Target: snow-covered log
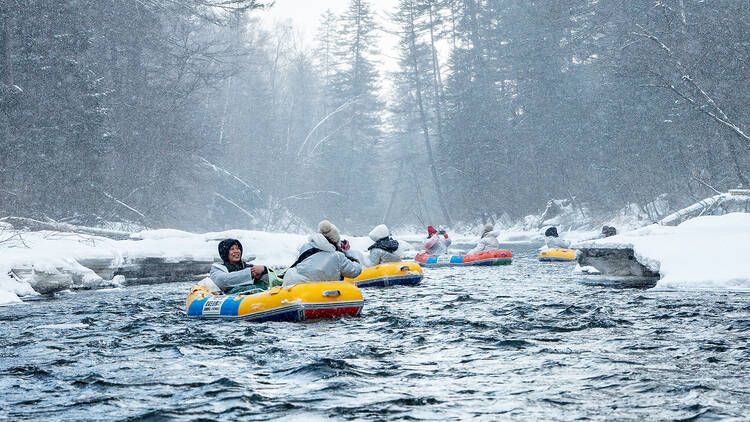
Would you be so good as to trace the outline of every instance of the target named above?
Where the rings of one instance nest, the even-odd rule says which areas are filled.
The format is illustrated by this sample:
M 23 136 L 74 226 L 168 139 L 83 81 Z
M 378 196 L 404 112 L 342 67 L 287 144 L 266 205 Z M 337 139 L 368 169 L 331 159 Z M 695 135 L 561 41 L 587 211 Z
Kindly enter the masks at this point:
M 15 229 L 31 231 L 40 231 L 44 230 L 92 235 L 104 237 L 116 240 L 124 240 L 129 239 L 131 234 L 127 232 L 114 230 L 83 226 L 79 226 L 71 224 L 52 221 L 48 222 L 33 219 L 24 217 L 16 217 L 10 216 L 8 217 L 0 218 L 0 222 L 5 222 L 11 224 Z
M 673 213 L 660 220 L 658 224 L 665 226 L 675 226 L 691 218 L 706 215 L 723 215 L 732 212 L 750 212 L 750 190 L 736 189 L 704 199 L 694 204 Z

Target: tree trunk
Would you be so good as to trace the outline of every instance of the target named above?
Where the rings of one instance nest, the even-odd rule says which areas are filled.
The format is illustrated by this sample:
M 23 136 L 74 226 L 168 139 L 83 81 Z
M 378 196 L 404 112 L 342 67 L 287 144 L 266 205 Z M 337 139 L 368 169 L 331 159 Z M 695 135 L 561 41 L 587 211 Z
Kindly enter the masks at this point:
M 746 188 L 750 187 L 748 180 L 745 176 L 741 163 L 739 161 L 739 157 L 743 155 L 739 150 L 733 139 L 727 139 L 726 143 L 729 150 L 730 154 L 736 175 L 741 184 L 741 188 Z
M 13 84 L 10 59 L 10 26 L 9 22 L 11 14 L 7 0 L 0 0 L 0 18 L 2 21 L 2 26 L 0 26 L 0 82 L 9 86 Z
M 433 86 L 435 98 L 436 130 L 438 145 L 444 145 L 443 135 L 442 112 L 442 83 L 436 47 L 435 44 L 432 1 L 429 2 L 429 19 L 430 39 L 432 56 L 433 72 Z
M 409 12 L 409 45 L 412 64 L 412 68 L 415 87 L 415 91 L 422 127 L 431 172 L 442 213 L 448 226 L 452 225 L 448 211 L 443 200 L 444 199 L 438 176 L 434 158 L 433 156 L 429 134 L 429 130 L 422 100 L 421 88 L 417 58 L 417 52 L 415 40 L 416 36 L 414 27 L 413 4 L 412 2 Z
M 11 143 L 11 139 L 10 116 L 5 108 L 12 100 L 10 97 L 13 90 L 13 82 L 10 49 L 10 34 L 11 26 L 10 21 L 11 15 L 10 6 L 8 0 L 0 0 L 0 18 L 1 22 L 0 27 L 0 111 L 4 113 L 8 123 L 2 121 L 2 116 L 0 116 L 0 125 L 4 128 L 1 134 L 4 148 Z M 4 150 L 0 162 L 3 172 L 6 168 L 7 153 Z M 5 98 L 7 94 L 8 98 Z
M 392 211 L 393 205 L 397 196 L 398 188 L 398 184 L 401 177 L 404 165 L 404 161 L 403 158 L 400 162 L 399 168 L 396 179 L 393 185 L 394 186 L 390 200 L 386 210 L 386 212 L 383 218 L 383 223 L 387 223 L 389 221 L 390 215 Z

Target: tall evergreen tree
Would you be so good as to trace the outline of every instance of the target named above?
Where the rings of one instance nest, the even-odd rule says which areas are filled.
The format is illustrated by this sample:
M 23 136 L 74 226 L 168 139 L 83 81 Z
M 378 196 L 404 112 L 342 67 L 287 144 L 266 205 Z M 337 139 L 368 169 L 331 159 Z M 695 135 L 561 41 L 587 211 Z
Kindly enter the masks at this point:
M 319 170 L 318 174 L 323 186 L 338 193 L 337 199 L 320 205 L 328 215 L 347 217 L 357 215 L 359 220 L 366 216 L 372 218 L 380 213 L 375 202 L 378 196 L 377 184 L 372 183 L 377 173 L 377 164 L 372 161 L 377 143 L 381 140 L 381 116 L 383 104 L 378 97 L 379 75 L 375 65 L 378 53 L 374 17 L 369 5 L 365 0 L 351 0 L 348 8 L 339 19 L 335 57 L 336 67 L 332 76 L 332 90 L 328 110 L 342 109 L 331 120 L 331 131 L 326 142 L 322 142 L 314 153 Z

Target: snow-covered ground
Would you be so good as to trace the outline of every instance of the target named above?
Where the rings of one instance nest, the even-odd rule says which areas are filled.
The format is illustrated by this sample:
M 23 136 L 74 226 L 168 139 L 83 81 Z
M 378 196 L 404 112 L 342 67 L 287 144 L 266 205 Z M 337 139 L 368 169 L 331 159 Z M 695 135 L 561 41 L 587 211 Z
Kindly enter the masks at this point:
M 717 289 L 750 290 L 750 213 L 731 213 L 720 216 L 704 216 L 688 220 L 677 226 L 663 226 L 655 224 L 609 238 L 580 242 L 573 245 L 574 248 L 591 247 L 632 248 L 638 261 L 661 276 L 656 287 L 688 289 Z

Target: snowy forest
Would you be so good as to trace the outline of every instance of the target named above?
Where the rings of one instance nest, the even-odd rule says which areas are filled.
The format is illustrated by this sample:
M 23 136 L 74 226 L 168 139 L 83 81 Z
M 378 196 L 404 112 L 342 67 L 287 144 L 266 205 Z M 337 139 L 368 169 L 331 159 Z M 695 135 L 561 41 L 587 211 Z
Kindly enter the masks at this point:
M 361 230 L 381 222 L 391 225 L 426 223 L 446 225 L 521 217 L 541 210 L 550 199 L 566 199 L 599 213 L 614 212 L 630 203 L 643 207 L 664 194 L 674 209 L 726 189 L 749 186 L 750 161 L 750 8 L 746 1 L 726 0 L 577 0 L 402 0 L 383 23 L 365 0 L 352 0 L 344 13 L 320 15 L 314 40 L 303 39 L 292 25 L 261 26 L 260 21 L 272 4 L 253 0 L 0 0 L 0 216 L 19 216 L 92 225 L 118 221 L 152 228 L 298 230 L 327 217 L 346 230 Z M 380 37 L 398 37 L 397 50 L 380 52 Z M 386 57 L 399 61 L 395 72 L 382 65 Z

